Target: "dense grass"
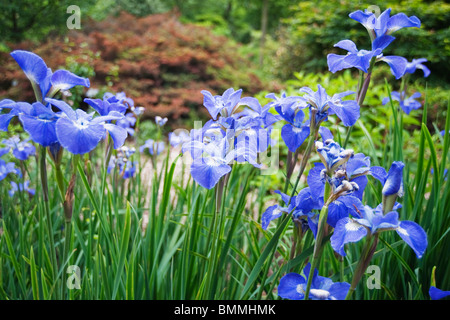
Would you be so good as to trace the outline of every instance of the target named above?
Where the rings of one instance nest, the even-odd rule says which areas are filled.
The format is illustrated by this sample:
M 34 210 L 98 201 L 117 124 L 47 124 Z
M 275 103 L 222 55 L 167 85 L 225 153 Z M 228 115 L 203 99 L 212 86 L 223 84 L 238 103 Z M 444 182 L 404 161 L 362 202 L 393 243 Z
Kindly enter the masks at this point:
M 135 178 L 123 180 L 117 171 L 107 175 L 104 160 L 107 147 L 106 141 L 104 146 L 78 161 L 73 161 L 68 153 L 64 154 L 63 165 L 64 188 L 68 185 L 72 172 L 77 175 L 74 193 L 73 216 L 71 224 L 65 224 L 62 203 L 62 193 L 58 192 L 55 166 L 47 155 L 50 215 L 46 216 L 38 170 L 39 156 L 26 163 L 26 171 L 37 187 L 36 196 L 30 197 L 24 193 L 17 193 L 11 199 L 8 195 L 9 185 L 6 180 L 1 181 L 0 299 L 277 299 L 277 287 L 280 277 L 291 271 L 300 272 L 312 253 L 314 241 L 310 231 L 304 238 L 298 255 L 290 259 L 293 235 L 292 223 L 287 215 L 266 231 L 260 227 L 260 217 L 271 197 L 270 192 L 276 181 L 249 165 L 235 164 L 223 190 L 222 203 L 215 203 L 221 188 L 206 191 L 190 179 L 184 179 L 182 157 L 174 157 L 176 150 L 151 159 L 138 153 L 139 168 Z M 360 299 L 428 299 L 432 270 L 436 266 L 436 286 L 446 289 L 450 284 L 447 268 L 449 264 L 450 184 L 443 171 L 448 167 L 449 135 L 432 134 L 427 127 L 427 103 L 424 107 L 420 131 L 412 134 L 403 128 L 402 114 L 393 103 L 384 107 L 391 112 L 382 141 L 377 140 L 360 120 L 355 126 L 356 138 L 350 139 L 348 146 L 371 157 L 372 163 L 388 169 L 393 160 L 403 161 L 406 165 L 404 173 L 405 194 L 401 201 L 400 220 L 414 220 L 427 231 L 429 245 L 423 259 L 417 259 L 413 252 L 394 232 L 383 233 L 371 264 L 381 267 L 381 289 L 368 290 L 364 276 L 353 298 Z M 361 251 L 361 243 L 348 245 L 345 260 L 336 255 L 327 242 L 319 268 L 320 275 L 329 276 L 335 281 L 350 281 Z M 374 207 L 381 202 L 381 185 L 375 179 L 369 179 L 363 202 Z M 68 289 L 67 282 L 75 281 L 66 272 L 68 265 L 77 265 L 81 270 L 80 289 Z M 412 153 L 402 148 L 417 137 L 418 143 Z M 447 108 L 446 133 L 450 128 L 450 114 Z M 372 146 L 362 151 L 359 146 Z M 156 166 L 148 169 L 149 162 Z M 313 152 L 312 161 L 318 157 Z M 305 186 L 302 180 L 299 189 Z

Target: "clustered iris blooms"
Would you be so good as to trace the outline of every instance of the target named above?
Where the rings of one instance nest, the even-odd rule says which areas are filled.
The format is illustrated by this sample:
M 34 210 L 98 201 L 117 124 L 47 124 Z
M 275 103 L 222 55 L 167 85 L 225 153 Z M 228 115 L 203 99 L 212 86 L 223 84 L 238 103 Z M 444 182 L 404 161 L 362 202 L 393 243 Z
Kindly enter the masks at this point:
M 58 92 L 68 90 L 78 85 L 89 87 L 90 83 L 88 79 L 80 77 L 66 70 L 59 70 L 53 73 L 46 65 L 42 58 L 31 52 L 17 50 L 10 54 L 17 62 L 31 82 L 38 101 L 31 104 L 24 102 L 17 102 L 7 99 L 0 102 L 0 109 L 9 109 L 10 113 L 0 114 L 0 129 L 6 132 L 11 119 L 17 116 L 22 124 L 24 129 L 30 136 L 31 140 L 45 147 L 59 145 L 73 154 L 84 154 L 93 150 L 104 137 L 105 139 L 107 132 L 112 138 L 116 149 L 122 146 L 127 136 L 127 130 L 111 122 L 123 120 L 127 106 L 124 101 L 129 104 L 130 100 L 123 96 L 116 97 L 110 93 L 104 100 L 94 99 L 85 99 L 86 103 L 90 104 L 100 116 L 94 117 L 95 113 L 87 113 L 80 109 L 75 110 L 65 102 L 54 98 Z M 52 107 L 56 107 L 59 111 L 55 111 Z
M 191 130 L 190 141 L 185 142 L 182 147 L 183 153 L 189 152 L 193 160 L 190 170 L 191 175 L 196 182 L 205 188 L 210 189 L 214 187 L 220 179 L 231 171 L 231 166 L 234 161 L 241 163 L 247 162 L 258 168 L 262 166 L 257 162 L 258 154 L 265 151 L 271 144 L 270 133 L 272 124 L 279 119 L 269 112 L 271 105 L 262 107 L 257 99 L 250 97 L 241 98 L 242 90 L 235 90 L 231 87 L 221 95 L 214 96 L 206 90 L 201 91 L 204 97 L 203 103 L 212 117 L 202 128 Z
M 311 229 L 316 239 L 311 263 L 304 268 L 304 277 L 296 273 L 289 273 L 281 279 L 278 289 L 279 296 L 288 299 L 347 299 L 355 289 L 374 253 L 378 242 L 378 236 L 381 232 L 394 230 L 413 250 L 419 259 L 423 256 L 428 244 L 426 232 L 416 222 L 400 220 L 398 210 L 402 207 L 396 200 L 403 195 L 403 162 L 394 161 L 387 173 L 383 167 L 371 166 L 370 158 L 361 153 L 356 153 L 351 149 L 342 148 L 334 139 L 331 131 L 320 125 L 331 115 L 336 115 L 344 126 L 352 127 L 360 117 L 360 107 L 363 103 L 370 81 L 374 65 L 380 61 L 387 63 L 396 79 L 402 78 L 402 89 L 406 90 L 406 77 L 418 69 L 422 69 L 426 78 L 430 72 L 424 64 L 427 59 L 415 59 L 410 62 L 404 57 L 384 55 L 384 52 L 395 39 L 391 34 L 405 27 L 420 27 L 420 20 L 414 16 L 409 17 L 402 13 L 391 16 L 391 8 L 378 15 L 367 10 L 364 12 L 359 10 L 350 14 L 350 18 L 359 22 L 368 30 L 371 41 L 371 50 L 358 49 L 354 42 L 347 39 L 339 42 L 334 46 L 349 52 L 345 55 L 329 54 L 327 58 L 329 70 L 333 73 L 344 69 L 355 68 L 360 69 L 360 80 L 356 94 L 356 100 L 342 100 L 355 92 L 348 91 L 329 96 L 320 84 L 316 92 L 309 88 L 301 88 L 302 96 L 288 96 L 284 93 L 279 97 L 272 93 L 265 97 L 273 100 L 268 106 L 273 107 L 278 114 L 286 123 L 282 129 L 281 135 L 290 152 L 296 155 L 303 143 L 308 139 L 308 145 L 304 152 L 299 175 L 291 196 L 279 191 L 284 205 L 276 204 L 267 208 L 261 217 L 262 229 L 266 230 L 271 221 L 284 215 L 291 215 L 294 226 L 294 240 L 291 250 L 291 259 L 296 252 L 296 246 L 301 242 L 304 231 Z M 352 284 L 344 283 L 333 283 L 330 279 L 319 277 L 316 268 L 320 260 L 326 234 L 330 236 L 331 247 L 339 256 L 346 256 L 345 245 L 366 238 L 360 260 L 353 276 Z M 375 208 L 363 204 L 363 195 L 368 182 L 368 175 L 380 181 L 382 185 L 382 203 Z M 296 187 L 305 167 L 305 162 L 310 156 L 309 150 L 313 144 L 320 159 L 310 170 L 306 179 L 308 186 L 296 194 Z M 414 93 L 410 98 L 404 92 L 392 92 L 392 99 L 398 101 L 406 114 L 422 105 L 414 99 L 420 98 L 420 93 Z M 310 108 L 309 119 L 304 112 L 304 108 Z M 231 95 L 228 95 L 223 108 L 228 105 Z M 317 138 L 320 132 L 322 142 Z M 290 176 L 288 169 L 286 177 Z M 288 190 L 288 183 L 284 190 Z M 383 104 L 388 102 L 384 99 Z

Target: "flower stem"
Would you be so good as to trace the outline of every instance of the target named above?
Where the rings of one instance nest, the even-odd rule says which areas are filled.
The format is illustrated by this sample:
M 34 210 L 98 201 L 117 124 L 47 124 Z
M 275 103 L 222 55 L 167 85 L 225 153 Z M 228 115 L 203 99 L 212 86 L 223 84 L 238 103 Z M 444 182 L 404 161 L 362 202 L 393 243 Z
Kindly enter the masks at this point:
M 352 279 L 351 286 L 345 299 L 346 300 L 350 300 L 358 284 L 366 270 L 372 258 L 378 243 L 378 235 L 377 233 L 374 235 L 368 235 L 365 243 L 361 253 L 360 259 L 357 266 Z
M 321 210 L 319 217 L 318 227 L 317 232 L 313 256 L 312 258 L 310 271 L 305 292 L 305 300 L 308 300 L 315 268 L 320 261 L 322 255 L 323 249 L 323 244 L 322 242 L 327 230 L 327 225 L 328 209 L 329 201 L 327 200 Z M 325 184 L 324 199 L 329 199 L 331 192 L 331 187 L 328 182 Z
M 58 273 L 57 261 L 56 256 L 56 249 L 54 239 L 53 230 L 53 226 L 51 214 L 49 206 L 48 185 L 47 171 L 46 166 L 46 148 L 40 145 L 40 157 L 39 161 L 40 169 L 40 175 L 43 195 L 44 211 L 46 219 L 49 238 L 50 252 L 50 259 L 52 264 L 53 272 L 53 276 L 56 277 Z
M 308 143 L 303 154 L 298 175 L 297 176 L 296 180 L 289 202 L 289 204 L 292 198 L 295 194 L 301 177 L 306 167 L 307 162 L 309 158 L 316 139 L 317 139 L 318 132 L 318 128 L 313 130 L 315 131 L 308 137 Z M 285 193 L 287 192 L 287 188 L 286 187 Z

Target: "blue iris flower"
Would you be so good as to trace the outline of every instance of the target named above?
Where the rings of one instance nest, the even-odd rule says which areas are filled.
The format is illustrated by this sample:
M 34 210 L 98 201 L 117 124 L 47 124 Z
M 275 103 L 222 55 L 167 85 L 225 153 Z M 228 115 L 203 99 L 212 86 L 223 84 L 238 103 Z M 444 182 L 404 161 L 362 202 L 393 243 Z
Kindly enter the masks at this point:
M 289 112 L 285 114 L 282 114 L 283 118 L 288 122 L 282 128 L 281 132 L 281 136 L 286 145 L 291 152 L 295 152 L 303 143 L 310 134 L 310 130 L 309 121 L 304 122 L 305 115 L 303 111 L 297 108 L 296 112 L 289 110 Z
M 214 187 L 221 178 L 231 171 L 231 164 L 235 161 L 239 163 L 249 163 L 258 168 L 262 166 L 257 162 L 258 154 L 266 150 L 272 143 L 270 136 L 272 124 L 279 120 L 277 116 L 270 114 L 271 104 L 262 107 L 258 100 L 252 97 L 240 98 L 242 91 L 230 88 L 221 96 L 214 96 L 206 90 L 202 91 L 204 98 L 204 105 L 208 110 L 212 117 L 201 129 L 191 130 L 190 140 L 184 143 L 182 149 L 183 153 L 189 151 L 193 160 L 191 167 L 191 175 L 196 182 L 208 189 Z
M 314 271 L 309 297 L 312 300 L 344 300 L 350 288 L 350 284 L 345 282 L 340 282 L 334 283 L 331 279 L 324 277 L 318 275 L 318 271 L 316 268 Z M 305 267 L 303 271 L 304 277 L 296 273 L 291 273 L 287 274 L 281 278 L 278 288 L 278 294 L 281 298 L 293 300 L 303 300 L 305 296 L 305 292 L 311 267 L 309 262 Z
M 93 113 L 89 114 L 80 109 L 74 110 L 65 102 L 58 100 L 46 98 L 46 102 L 50 103 L 62 111 L 56 123 L 55 128 L 57 138 L 62 147 L 74 154 L 84 154 L 92 151 L 105 136 L 108 132 L 113 140 L 115 150 L 124 144 L 127 134 L 126 130 L 114 124 L 108 122 L 112 120 L 121 120 L 124 116 L 120 113 L 112 111 L 107 115 L 95 117 Z
M 332 140 L 326 140 L 325 143 L 316 142 L 317 151 L 323 163 L 315 163 L 313 168 L 309 172 L 307 178 L 307 183 L 310 188 L 312 196 L 323 201 L 329 201 L 327 222 L 330 226 L 334 227 L 339 220 L 350 215 L 354 216 L 358 216 L 357 210 L 364 208 L 361 202 L 364 190 L 367 184 L 367 179 L 366 175 L 370 173 L 370 158 L 361 153 L 354 155 L 352 150 L 345 150 Z M 331 199 L 323 199 L 326 182 L 331 185 Z
M 28 142 L 30 140 L 21 141 L 19 137 L 15 136 L 8 139 L 2 141 L 2 143 L 6 145 L 6 147 L 1 149 L 0 150 L 0 156 L 4 154 L 5 153 L 12 151 L 13 154 L 15 158 L 22 161 L 27 160 L 30 156 L 35 155 L 36 151 L 36 148 L 32 144 Z
M 368 10 L 362 11 L 358 10 L 349 14 L 350 18 L 359 22 L 367 29 L 372 39 L 386 35 L 391 34 L 396 31 L 406 27 L 415 27 L 420 28 L 421 24 L 420 20 L 415 16 L 408 17 L 403 13 L 399 13 L 390 17 L 391 9 L 389 8 L 382 13 L 378 16 Z
M 126 105 L 122 103 L 113 96 L 114 98 L 113 100 L 112 97 L 108 99 L 95 99 L 85 98 L 84 101 L 88 104 L 96 111 L 102 116 L 105 116 L 109 114 L 113 111 L 123 114 L 125 114 L 127 107 Z
M 124 164 L 126 165 L 121 169 L 121 173 L 123 177 L 123 179 L 127 179 L 132 178 L 134 177 L 138 166 L 138 162 L 136 161 L 128 161 Z
M 311 194 L 310 188 L 304 188 L 295 196 L 290 197 L 287 195 L 277 190 L 275 193 L 279 194 L 285 204 L 284 206 L 276 205 L 268 207 L 261 217 L 262 228 L 266 230 L 272 220 L 279 218 L 284 213 L 292 213 L 292 218 L 294 222 L 300 222 L 301 219 L 312 223 L 312 219 L 315 213 L 312 210 L 320 210 L 323 205 L 322 199 L 316 198 Z
M 90 87 L 89 79 L 80 77 L 66 70 L 58 70 L 53 73 L 51 69 L 47 67 L 43 59 L 37 55 L 31 52 L 21 50 L 17 50 L 10 53 L 13 58 L 14 58 L 30 81 L 35 88 L 39 88 L 43 100 L 46 96 L 50 97 L 54 96 L 57 92 L 69 90 L 75 86 L 80 85 L 87 87 Z
M 14 114 L 14 116 L 18 116 L 23 128 L 30 136 L 33 141 L 45 147 L 47 147 L 58 141 L 55 128 L 58 115 L 48 106 L 46 106 L 39 102 L 36 102 L 31 105 L 24 102 L 17 102 L 11 111 L 8 115 Z
M 4 160 L 0 159 L 0 181 L 1 181 L 6 178 L 7 175 L 11 173 L 16 174 L 20 174 L 20 173 L 19 169 L 15 168 L 15 164 L 12 162 L 6 163 Z
M 190 141 L 190 136 L 188 132 L 184 130 L 175 130 L 174 132 L 170 132 L 168 138 L 169 136 L 169 142 L 172 147 L 177 147 L 178 145 L 182 145 L 187 142 Z
M 412 110 L 414 110 L 418 109 L 422 106 L 420 102 L 416 100 L 417 98 L 421 97 L 421 96 L 420 92 L 417 92 L 410 96 L 411 97 L 406 97 L 405 92 L 401 94 L 396 91 L 391 92 L 391 97 L 393 101 L 398 101 L 400 105 L 400 106 L 405 113 L 409 115 Z M 385 105 L 390 101 L 388 96 L 382 99 L 382 104 Z
M 34 195 L 36 190 L 29 187 L 30 183 L 30 181 L 25 181 L 23 185 L 22 183 L 17 184 L 16 182 L 12 181 L 10 183 L 12 188 L 8 191 L 9 196 L 12 197 L 13 197 L 15 193 L 19 191 L 22 192 L 24 191 L 29 193 L 30 195 Z
M 370 174 L 382 183 L 383 186 L 382 193 L 385 196 L 396 195 L 400 197 L 402 196 L 404 191 L 403 184 L 403 173 L 404 163 L 400 161 L 394 161 L 391 166 L 388 172 L 383 168 L 376 166 L 370 168 Z
M 222 177 L 231 171 L 231 166 L 228 164 L 235 158 L 232 151 L 230 153 L 229 142 L 226 136 L 221 137 L 214 137 L 214 139 L 206 143 L 195 140 L 189 142 L 183 145 L 184 152 L 189 149 L 193 160 L 190 170 L 191 175 L 195 181 L 203 187 L 207 189 L 213 188 Z
M 316 117 L 315 122 L 317 126 L 322 120 L 326 120 L 327 116 L 330 115 L 336 114 L 345 126 L 352 126 L 360 116 L 360 108 L 358 104 L 355 100 L 341 100 L 345 97 L 354 93 L 355 92 L 348 91 L 330 96 L 326 93 L 325 89 L 319 84 L 316 92 L 307 87 L 300 88 L 300 92 L 306 93 L 302 97 L 311 110 L 316 110 Z
M 136 118 L 134 113 L 130 112 L 129 112 L 125 114 L 125 117 L 116 121 L 116 125 L 117 125 L 122 128 L 123 128 L 127 131 L 128 135 L 133 136 L 135 132 L 134 128 L 133 127 L 136 123 Z
M 398 234 L 413 250 L 418 258 L 422 257 L 427 247 L 427 236 L 425 231 L 416 223 L 412 221 L 399 221 L 397 211 L 391 211 L 383 215 L 381 203 L 376 209 L 366 206 L 358 212 L 361 215 L 357 218 L 352 218 L 346 217 L 338 221 L 331 239 L 331 245 L 336 252 L 343 256 L 346 255 L 344 248 L 345 244 L 352 242 L 358 242 L 369 233 L 373 235 L 384 231 L 395 230 Z M 399 208 L 398 204 L 394 209 Z
M 429 76 L 431 72 L 430 71 L 423 63 L 427 62 L 427 59 L 423 58 L 419 58 L 421 59 L 413 59 L 412 61 L 407 63 L 405 70 L 405 74 L 407 73 L 414 74 L 417 69 L 421 69 L 423 71 L 424 75 L 424 77 L 428 77 Z
M 365 184 L 360 186 L 353 180 L 338 180 L 334 178 L 332 182 L 332 193 L 340 193 L 340 196 L 333 200 L 328 206 L 328 211 L 327 222 L 330 226 L 335 227 L 337 222 L 341 219 L 350 215 L 357 216 L 357 208 L 362 208 L 363 206 L 361 202 L 362 192 L 358 192 L 364 189 Z M 314 168 L 311 169 L 308 175 L 307 180 L 312 196 L 317 199 L 320 199 L 323 204 L 324 200 L 324 195 L 326 178 L 324 174 L 325 166 L 321 163 L 316 163 Z M 340 192 L 343 186 L 349 189 L 344 192 Z M 348 183 L 350 181 L 353 183 Z
M 143 153 L 147 148 L 148 150 L 148 152 L 152 155 L 157 155 L 161 154 L 164 150 L 165 149 L 165 145 L 164 142 L 160 141 L 158 142 L 153 140 L 153 139 L 149 139 L 145 141 L 144 145 L 140 146 L 140 152 Z
M 168 119 L 167 117 L 163 118 L 159 116 L 156 116 L 155 119 L 155 123 L 160 127 L 164 126 L 167 123 Z
M 106 92 L 103 97 L 103 100 L 105 100 L 111 103 L 117 103 L 125 105 L 128 108 L 133 109 L 134 107 L 134 102 L 131 98 L 126 96 L 125 92 L 120 92 L 114 95 L 113 93 L 107 92 Z
M 347 55 L 328 54 L 327 61 L 330 72 L 334 73 L 341 70 L 355 67 L 368 74 L 368 71 L 372 58 L 376 58 L 376 62 L 382 61 L 387 63 L 390 66 L 392 74 L 398 79 L 404 75 L 408 61 L 404 57 L 396 56 L 383 56 L 382 52 L 395 38 L 388 35 L 384 35 L 375 39 L 372 43 L 372 51 L 364 50 L 358 50 L 355 43 L 350 40 L 342 40 L 333 46 L 349 51 Z
M 219 95 L 213 96 L 209 91 L 203 90 L 201 92 L 204 97 L 203 104 L 207 109 L 213 119 L 216 120 L 220 112 L 221 116 L 227 117 L 234 113 L 234 109 L 237 105 L 240 99 L 242 92 L 242 88 L 236 91 L 232 88 L 228 88 L 221 96 Z
M 448 296 L 450 296 L 450 291 L 444 291 L 433 286 L 431 286 L 429 290 L 429 294 L 431 299 L 434 300 L 439 300 L 444 298 Z

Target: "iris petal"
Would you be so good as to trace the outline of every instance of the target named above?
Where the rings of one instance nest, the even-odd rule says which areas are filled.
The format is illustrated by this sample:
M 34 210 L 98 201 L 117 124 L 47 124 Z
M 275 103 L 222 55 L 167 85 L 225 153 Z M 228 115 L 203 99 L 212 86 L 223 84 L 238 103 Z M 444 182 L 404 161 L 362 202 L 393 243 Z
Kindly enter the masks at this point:
M 421 258 L 427 247 L 427 236 L 424 230 L 416 223 L 412 221 L 402 221 L 399 226 L 396 230 L 399 235 L 413 250 L 418 258 Z
M 93 150 L 103 138 L 105 134 L 105 129 L 102 125 L 96 124 L 88 124 L 81 126 L 66 118 L 60 118 L 56 124 L 56 134 L 61 145 L 70 152 L 74 154 L 84 154 Z
M 22 124 L 24 129 L 30 136 L 33 141 L 45 147 L 49 146 L 53 143 L 58 141 L 55 130 L 55 121 L 51 120 L 41 119 L 23 114 L 18 116 Z

